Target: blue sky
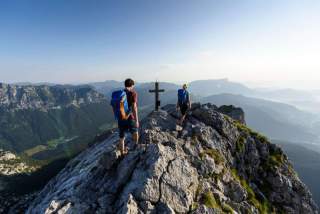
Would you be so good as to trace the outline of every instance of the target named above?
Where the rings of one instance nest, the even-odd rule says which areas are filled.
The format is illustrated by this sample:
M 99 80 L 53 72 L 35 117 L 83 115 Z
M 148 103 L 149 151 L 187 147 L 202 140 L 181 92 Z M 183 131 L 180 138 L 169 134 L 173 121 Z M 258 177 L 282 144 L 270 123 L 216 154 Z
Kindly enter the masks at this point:
M 296 87 L 298 82 L 300 88 L 316 88 L 320 80 L 320 65 L 319 61 L 320 49 L 320 23 L 320 2 L 316 0 L 297 1 L 291 0 L 158 0 L 98 1 L 94 0 L 1 0 L 0 5 L 0 73 L 2 82 L 19 82 L 23 81 L 40 82 L 76 83 L 112 79 L 120 80 L 129 76 L 141 81 L 160 80 L 176 82 L 189 81 L 196 79 L 223 78 L 260 85 L 274 85 L 288 87 Z

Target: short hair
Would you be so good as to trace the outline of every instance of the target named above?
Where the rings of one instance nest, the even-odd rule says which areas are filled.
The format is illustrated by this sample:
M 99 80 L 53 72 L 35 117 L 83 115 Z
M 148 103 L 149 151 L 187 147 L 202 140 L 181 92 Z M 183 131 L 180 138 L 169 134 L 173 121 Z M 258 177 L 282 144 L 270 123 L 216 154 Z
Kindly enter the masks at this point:
M 130 87 L 134 85 L 135 83 L 133 82 L 135 81 L 129 78 L 127 79 L 126 79 L 124 83 L 125 85 L 125 87 Z

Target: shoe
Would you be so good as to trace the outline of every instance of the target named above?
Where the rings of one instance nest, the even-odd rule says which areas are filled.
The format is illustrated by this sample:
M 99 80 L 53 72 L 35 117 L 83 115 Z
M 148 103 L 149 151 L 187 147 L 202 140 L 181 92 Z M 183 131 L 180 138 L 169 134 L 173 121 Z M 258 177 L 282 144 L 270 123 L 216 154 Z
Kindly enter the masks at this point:
M 129 147 L 125 147 L 123 151 L 121 151 L 121 156 L 127 155 L 129 151 L 128 148 Z
M 183 129 L 183 127 L 179 125 L 176 125 L 176 131 L 182 131 Z
M 128 154 L 128 147 L 126 147 L 125 145 L 124 150 L 122 150 L 120 145 L 118 145 L 117 148 L 119 150 L 121 154 L 121 156 L 123 156 L 127 154 Z

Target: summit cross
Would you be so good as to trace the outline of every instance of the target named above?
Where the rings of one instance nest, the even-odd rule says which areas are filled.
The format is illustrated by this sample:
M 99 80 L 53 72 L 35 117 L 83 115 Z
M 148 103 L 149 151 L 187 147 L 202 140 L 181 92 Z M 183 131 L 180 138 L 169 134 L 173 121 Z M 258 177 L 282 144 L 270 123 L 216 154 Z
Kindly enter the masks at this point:
M 155 89 L 149 90 L 150 93 L 155 93 L 155 111 L 158 111 L 161 103 L 159 97 L 160 92 L 164 92 L 166 90 L 162 89 L 159 89 L 159 82 L 156 81 L 155 84 Z

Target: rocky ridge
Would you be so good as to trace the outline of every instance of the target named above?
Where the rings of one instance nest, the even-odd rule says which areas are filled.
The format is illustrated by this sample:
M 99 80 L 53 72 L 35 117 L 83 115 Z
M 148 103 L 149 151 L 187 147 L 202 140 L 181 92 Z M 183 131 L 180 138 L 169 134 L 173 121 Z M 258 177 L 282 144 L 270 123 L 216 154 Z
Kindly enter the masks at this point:
M 133 144 L 129 139 L 126 144 L 131 148 L 129 154 L 121 159 L 116 148 L 118 138 L 116 133 L 112 133 L 104 140 L 95 144 L 70 162 L 54 179 L 49 182 L 28 208 L 27 213 L 180 213 L 318 213 L 318 209 L 309 191 L 294 171 L 287 157 L 277 145 L 271 143 L 263 136 L 251 130 L 244 125 L 244 116 L 238 108 L 234 114 L 233 107 L 221 108 L 209 104 L 205 105 L 195 104 L 192 108 L 182 132 L 175 131 L 176 125 L 176 114 L 173 105 L 166 106 L 164 110 L 150 114 L 141 124 L 141 137 L 139 146 Z M 225 114 L 231 115 L 233 119 Z

